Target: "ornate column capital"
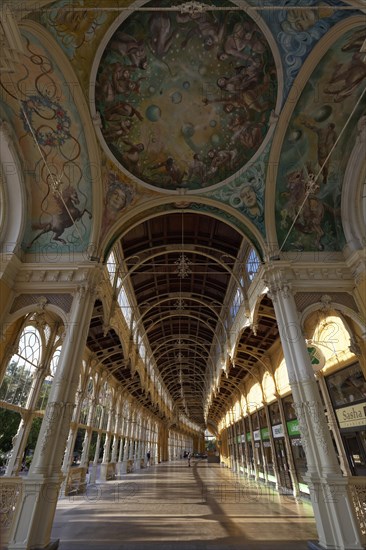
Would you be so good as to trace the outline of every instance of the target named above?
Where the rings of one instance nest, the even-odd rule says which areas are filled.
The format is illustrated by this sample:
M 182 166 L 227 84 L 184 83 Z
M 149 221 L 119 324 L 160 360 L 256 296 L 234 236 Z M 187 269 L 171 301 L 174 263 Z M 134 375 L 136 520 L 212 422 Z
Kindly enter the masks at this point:
M 268 289 L 268 293 L 271 298 L 273 302 L 275 302 L 279 293 L 281 293 L 286 299 L 292 291 L 291 283 L 289 279 L 289 266 L 282 263 L 279 266 L 279 262 L 274 266 L 272 262 L 265 265 L 265 270 L 263 280 Z

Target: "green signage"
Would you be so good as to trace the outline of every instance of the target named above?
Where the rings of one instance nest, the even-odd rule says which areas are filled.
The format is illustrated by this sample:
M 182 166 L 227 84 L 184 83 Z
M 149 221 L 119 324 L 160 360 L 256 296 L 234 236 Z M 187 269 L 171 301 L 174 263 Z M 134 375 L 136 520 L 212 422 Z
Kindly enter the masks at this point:
M 297 419 L 293 419 L 295 420 L 287 421 L 287 427 L 288 433 L 290 436 L 301 435 L 299 429 L 298 421 Z
M 249 432 L 247 432 L 246 437 L 247 441 L 251 441 L 251 433 Z
M 269 431 L 268 427 L 267 427 L 260 429 L 261 435 L 261 439 L 264 440 L 269 439 Z

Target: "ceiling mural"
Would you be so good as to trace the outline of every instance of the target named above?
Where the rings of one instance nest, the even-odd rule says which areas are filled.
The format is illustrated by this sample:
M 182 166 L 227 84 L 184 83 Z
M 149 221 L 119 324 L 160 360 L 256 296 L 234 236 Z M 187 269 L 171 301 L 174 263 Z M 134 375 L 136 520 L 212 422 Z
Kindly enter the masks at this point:
M 337 0 L 332 0 L 328 2 L 320 2 L 316 0 L 297 0 L 292 2 L 288 0 L 281 0 L 277 2 L 273 10 L 273 0 L 263 0 L 260 4 L 261 9 L 259 13 L 270 29 L 276 41 L 282 61 L 284 73 L 283 86 L 283 103 L 285 102 L 295 78 L 299 72 L 305 59 L 324 34 L 335 24 L 346 17 L 360 12 L 356 10 L 349 10 L 350 6 Z M 258 6 L 257 0 L 248 0 L 249 5 Z M 333 9 L 333 6 L 343 6 L 348 8 L 347 10 Z
M 357 131 L 357 121 L 366 111 L 365 85 L 366 81 L 366 54 L 359 51 L 366 36 L 366 31 L 363 25 L 358 31 L 353 29 L 336 42 L 319 63 L 307 83 L 295 108 L 286 133 L 281 153 L 277 178 L 276 209 L 277 213 L 276 220 L 279 245 L 284 250 L 340 250 L 345 243 L 341 222 L 341 200 L 342 182 L 347 160 L 354 144 Z M 349 120 L 349 115 L 355 107 L 353 117 Z
M 125 19 L 114 33 L 103 53 L 97 74 L 95 96 L 96 111 L 100 114 L 102 135 L 110 151 L 119 164 L 141 181 L 165 190 L 187 189 L 192 190 L 205 188 L 231 178 L 247 163 L 260 148 L 268 130 L 271 113 L 275 106 L 277 93 L 276 70 L 274 60 L 266 39 L 259 27 L 246 13 L 228 10 L 196 13 L 164 12 L 136 12 Z
M 107 0 L 97 7 L 91 0 L 76 0 L 70 9 L 70 0 L 59 0 L 29 15 L 49 31 L 68 57 L 79 81 L 78 85 L 88 99 L 94 100 L 104 158 L 108 155 L 108 167 L 101 169 L 104 197 L 101 236 L 133 205 L 144 200 L 151 192 L 200 193 L 231 206 L 249 219 L 264 236 L 265 181 L 269 150 L 278 113 L 285 102 L 295 79 L 309 54 L 326 32 L 339 21 L 360 12 L 337 0 L 319 3 L 315 0 L 280 0 L 274 9 L 271 0 L 263 0 L 260 5 L 254 0 L 248 0 L 241 12 L 235 2 L 223 1 L 205 10 L 180 10 L 166 0 L 137 5 L 128 1 L 117 7 L 115 0 Z M 280 243 L 291 248 L 328 250 L 341 245 L 343 234 L 337 213 L 340 207 L 329 189 L 338 186 L 335 182 L 313 195 L 324 205 L 321 209 L 314 200 L 304 219 L 296 220 L 290 240 L 287 236 L 295 215 L 296 206 L 287 203 L 289 189 L 296 184 L 282 167 L 278 172 L 285 178 L 278 184 L 277 209 L 280 213 L 277 228 Z M 301 149 L 294 167 L 307 166 L 308 160 L 301 147 L 306 143 L 314 158 L 318 134 L 308 126 L 314 125 L 318 116 L 311 108 L 308 125 L 297 122 L 295 114 L 291 124 L 295 130 L 281 154 L 296 158 L 295 149 Z M 60 141 L 66 138 L 70 107 L 66 101 L 59 104 Z M 328 121 L 337 116 L 339 100 L 331 93 L 324 95 L 324 105 L 333 109 Z M 94 83 L 90 78 L 96 55 L 99 65 Z M 319 219 L 315 231 L 309 224 L 309 218 Z M 304 90 L 302 108 L 305 113 L 311 102 L 306 103 Z M 114 30 L 108 42 L 106 36 L 114 21 Z M 314 73 L 312 87 L 320 72 Z M 297 129 L 302 138 L 295 138 Z M 99 51 L 103 40 L 104 51 Z M 129 5 L 136 9 L 132 14 Z M 117 16 L 121 21 L 117 28 Z M 86 222 L 86 213 L 81 217 Z
M 265 192 L 265 181 L 268 164 L 270 145 L 268 144 L 259 159 L 248 167 L 234 179 L 230 182 L 222 186 L 217 190 L 209 195 L 214 198 L 227 203 L 238 211 L 246 216 L 258 229 L 265 236 L 264 204 Z
M 0 75 L 0 83 L 5 103 L 1 103 L 7 118 L 18 136 L 18 141 L 25 164 L 25 172 L 29 185 L 29 210 L 23 245 L 24 250 L 32 252 L 38 249 L 65 252 L 69 250 L 81 251 L 87 248 L 91 229 L 92 209 L 92 198 L 91 187 L 92 177 L 87 144 L 82 123 L 75 104 L 70 99 L 72 93 L 61 72 L 47 50 L 33 34 L 23 31 L 25 54 L 15 73 L 4 73 Z

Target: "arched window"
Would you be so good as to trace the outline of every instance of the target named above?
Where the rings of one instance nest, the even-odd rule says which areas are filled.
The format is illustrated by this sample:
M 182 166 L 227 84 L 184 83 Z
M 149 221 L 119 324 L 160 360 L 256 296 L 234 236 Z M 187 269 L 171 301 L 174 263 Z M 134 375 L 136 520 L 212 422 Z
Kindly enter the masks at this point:
M 259 269 L 260 265 L 260 260 L 255 250 L 252 248 L 249 253 L 247 257 L 246 266 L 247 273 L 250 281 L 252 281 L 254 278 Z
M 106 265 L 109 275 L 112 286 L 114 285 L 114 281 L 116 270 L 116 261 L 115 256 L 113 252 L 111 252 L 108 258 Z
M 87 424 L 89 413 L 90 408 L 92 404 L 94 389 L 94 385 L 93 380 L 90 376 L 88 383 L 87 382 L 86 394 L 83 400 L 83 402 L 81 407 L 79 423 L 82 424 L 87 425 Z
M 50 363 L 50 367 L 49 372 L 43 381 L 41 390 L 39 396 L 37 407 L 38 410 L 45 410 L 47 404 L 51 389 L 52 384 L 57 367 L 61 351 L 61 346 L 56 348 Z
M 28 398 L 37 369 L 40 365 L 42 356 L 42 341 L 40 333 L 36 327 L 32 325 L 27 325 L 21 334 L 18 347 L 18 352 L 12 356 L 7 367 L 3 381 L 0 390 L 0 400 L 22 407 L 26 406 Z

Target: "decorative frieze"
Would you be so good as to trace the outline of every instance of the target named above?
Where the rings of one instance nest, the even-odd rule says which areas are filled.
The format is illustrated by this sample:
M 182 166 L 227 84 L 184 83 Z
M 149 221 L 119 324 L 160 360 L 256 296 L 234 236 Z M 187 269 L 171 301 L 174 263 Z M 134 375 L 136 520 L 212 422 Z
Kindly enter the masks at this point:
M 32 305 L 38 307 L 42 301 L 47 300 L 47 304 L 56 306 L 61 309 L 67 313 L 71 310 L 72 301 L 73 299 L 71 294 L 65 294 L 21 294 L 15 298 L 10 310 L 10 313 L 14 313 L 21 309 Z

